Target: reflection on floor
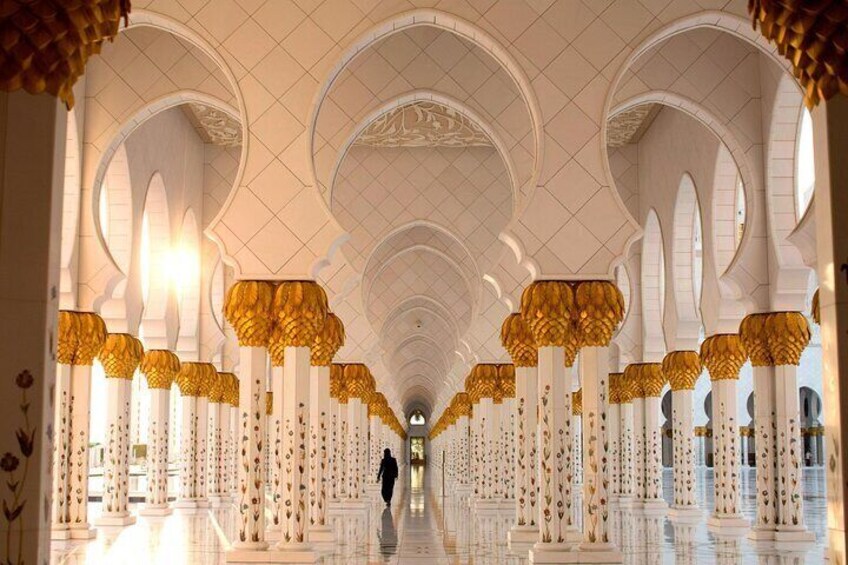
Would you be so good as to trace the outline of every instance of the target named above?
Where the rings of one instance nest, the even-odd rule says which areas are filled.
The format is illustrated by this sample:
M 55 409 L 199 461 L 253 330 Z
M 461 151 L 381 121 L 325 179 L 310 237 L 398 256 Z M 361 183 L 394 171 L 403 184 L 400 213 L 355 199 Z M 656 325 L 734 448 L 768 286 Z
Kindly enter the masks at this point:
M 386 509 L 377 494 L 366 512 L 333 513 L 333 523 L 339 543 L 326 550 L 325 563 L 334 565 L 387 563 L 403 564 L 526 564 L 526 554 L 512 555 L 505 541 L 513 519 L 512 511 L 502 511 L 486 517 L 473 515 L 465 502 L 439 495 L 439 485 L 432 484 L 422 467 L 413 467 L 405 480 L 398 483 L 391 509 Z M 817 536 L 816 546 L 802 554 L 755 549 L 747 539 L 717 539 L 707 532 L 705 521 L 693 526 L 674 525 L 664 518 L 652 518 L 621 511 L 612 511 L 614 540 L 623 547 L 627 565 L 756 563 L 772 565 L 808 565 L 822 563 L 826 541 L 825 483 L 823 469 L 807 469 L 804 475 L 805 516 L 809 527 Z M 125 528 L 99 529 L 97 539 L 90 542 L 53 542 L 51 564 L 129 564 L 208 565 L 224 563 L 223 552 L 235 529 L 235 507 L 228 507 L 189 514 L 179 510 L 169 517 L 158 519 L 140 517 L 137 524 Z M 746 518 L 753 519 L 755 508 L 754 471 L 746 468 L 743 472 L 742 497 Z M 712 470 L 700 469 L 698 498 L 702 508 L 712 508 Z M 663 473 L 666 498 L 671 496 L 671 471 Z

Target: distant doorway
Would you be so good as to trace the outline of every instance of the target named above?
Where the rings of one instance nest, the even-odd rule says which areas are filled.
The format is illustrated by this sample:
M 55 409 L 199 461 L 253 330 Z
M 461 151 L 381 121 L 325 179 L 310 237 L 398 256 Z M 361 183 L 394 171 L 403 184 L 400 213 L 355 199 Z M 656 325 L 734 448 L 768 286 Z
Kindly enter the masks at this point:
M 411 437 L 410 450 L 411 459 L 410 461 L 412 465 L 424 465 L 426 461 L 425 454 L 425 437 Z

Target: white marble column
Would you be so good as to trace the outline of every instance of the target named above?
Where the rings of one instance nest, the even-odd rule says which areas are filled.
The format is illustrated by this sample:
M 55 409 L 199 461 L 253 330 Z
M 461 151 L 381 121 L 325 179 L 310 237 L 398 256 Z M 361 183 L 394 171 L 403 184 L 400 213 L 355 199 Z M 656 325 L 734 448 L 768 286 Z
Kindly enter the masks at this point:
M 346 454 L 347 488 L 346 492 L 348 501 L 360 501 L 364 493 L 363 477 L 360 471 L 362 467 L 360 459 L 362 451 L 360 444 L 363 440 L 363 435 L 366 431 L 362 429 L 361 413 L 365 407 L 362 403 L 361 398 L 351 396 L 347 404 L 347 449 Z
M 515 513 L 515 523 L 509 533 L 509 543 L 532 543 L 538 539 L 537 510 L 538 497 L 537 472 L 536 466 L 538 389 L 537 368 L 537 359 L 535 347 L 526 347 L 524 354 L 511 351 L 516 368 L 515 429 L 516 469 L 514 485 Z M 516 314 L 517 323 L 524 324 Z M 529 336 L 529 330 L 522 329 Z
M 227 429 L 229 425 L 229 406 L 226 402 L 225 393 L 228 377 L 223 373 L 217 373 L 215 382 L 209 396 L 208 413 L 207 447 L 208 453 L 207 462 L 207 469 L 208 487 L 207 492 L 210 503 L 216 506 L 230 502 L 229 491 L 226 485 L 226 455 Z
M 169 515 L 172 511 L 168 503 L 168 439 L 170 431 L 170 388 L 158 388 L 149 386 L 150 402 L 147 455 L 147 494 L 146 503 L 139 513 L 143 515 Z
M 329 375 L 329 405 L 328 468 L 327 496 L 329 505 L 339 503 L 341 488 L 345 481 L 343 475 L 344 449 L 342 443 L 340 415 L 344 408 L 340 403 L 339 397 L 343 392 L 343 366 L 339 364 L 331 364 Z
M 622 555 L 611 541 L 610 533 L 608 499 L 609 462 L 608 441 L 609 345 L 590 345 L 582 348 L 580 352 L 580 374 L 582 386 L 582 423 L 584 427 L 582 435 L 584 462 L 583 501 L 583 539 L 578 549 L 594 562 L 619 563 L 623 560 Z M 609 338 L 595 343 L 609 343 Z
M 310 348 L 301 346 L 295 347 L 287 345 L 285 349 L 285 360 L 282 388 L 274 391 L 275 396 L 279 394 L 283 398 L 282 421 L 282 436 L 283 466 L 281 476 L 283 491 L 279 512 L 282 520 L 282 534 L 277 548 L 301 552 L 309 549 L 306 539 L 309 497 L 308 486 L 308 455 L 310 410 L 309 383 L 311 360 Z M 313 554 L 309 557 L 314 561 L 317 557 Z
M 330 364 L 317 365 L 313 363 L 310 381 L 310 456 L 309 468 L 310 494 L 309 500 L 310 509 L 307 539 L 312 542 L 321 543 L 333 541 L 334 537 L 327 518 L 327 512 L 329 499 L 328 494 L 330 486 L 330 464 L 329 460 L 331 427 L 330 384 Z
M 124 526 L 134 523 L 136 519 L 128 510 L 129 488 L 131 393 L 132 380 L 143 355 L 143 348 L 140 341 L 128 334 L 109 334 L 100 353 L 100 359 L 105 371 L 107 396 L 106 405 L 106 443 L 104 456 L 103 501 L 102 513 L 96 524 L 104 526 Z
M 582 389 L 579 389 L 572 393 L 571 442 L 572 448 L 573 484 L 578 485 L 582 485 L 583 481 L 583 443 L 582 438 L 583 434 L 582 427 L 582 416 L 583 412 L 582 405 Z
M 196 451 L 195 469 L 197 496 L 196 502 L 198 507 L 208 507 L 209 503 L 208 492 L 208 454 L 209 413 L 208 386 L 204 385 L 197 398 L 195 407 L 196 413 L 196 440 L 197 444 Z M 204 380 L 210 377 L 214 367 L 203 362 Z
M 64 540 L 70 538 L 70 504 L 72 496 L 70 480 L 74 458 L 71 448 L 72 431 L 71 420 L 71 378 L 74 344 L 68 344 L 68 358 L 63 362 L 62 355 L 63 351 L 62 334 L 63 316 L 72 316 L 76 313 L 60 312 L 59 352 L 59 362 L 56 368 L 54 419 L 53 464 L 51 540 Z
M 633 504 L 635 496 L 634 478 L 636 474 L 634 467 L 634 416 L 632 392 L 633 385 L 626 382 L 626 377 L 622 374 L 622 381 L 621 400 L 619 407 L 620 468 L 621 484 L 619 498 L 619 505 L 626 508 Z
M 241 440 L 239 435 L 241 414 L 240 411 L 240 382 L 236 376 L 234 383 L 235 390 L 231 404 L 230 417 L 230 426 L 232 457 L 230 465 L 230 489 L 231 495 L 234 501 L 238 499 L 239 491 L 238 493 L 239 483 L 238 479 L 240 456 L 240 450 Z
M 749 523 L 741 517 L 739 498 L 740 478 L 737 384 L 740 369 L 746 359 L 747 355 L 738 334 L 718 334 L 708 338 L 701 345 L 701 357 L 710 374 L 712 385 L 712 422 L 714 449 L 715 501 L 714 511 L 708 522 L 708 527 L 715 533 L 727 535 L 744 535 L 748 533 Z
M 516 400 L 514 396 L 514 376 L 513 379 L 513 387 L 512 391 L 507 393 L 513 396 L 505 396 L 503 403 L 502 418 L 501 427 L 503 431 L 504 452 L 504 456 L 502 460 L 502 495 L 506 502 L 513 508 L 515 503 L 515 491 L 514 486 L 516 482 L 516 444 L 515 423 L 516 417 L 515 408 Z M 511 370 L 513 365 L 508 365 Z
M 284 363 L 284 348 L 279 344 L 272 342 L 269 346 L 269 355 L 271 363 L 270 374 L 270 412 L 265 405 L 267 446 L 265 456 L 268 463 L 269 506 L 270 512 L 270 518 L 266 526 L 266 539 L 270 541 L 279 541 L 281 537 L 283 518 L 281 501 L 284 495 L 284 489 L 282 477 L 282 471 L 284 464 L 282 417 L 284 400 L 283 395 Z
M 470 399 L 467 393 L 461 392 L 457 394 L 457 420 L 455 425 L 458 443 L 457 460 L 457 480 L 458 484 L 457 488 L 458 492 L 461 496 L 467 496 L 472 492 L 473 488 L 472 483 L 470 441 L 470 417 L 472 408 Z
M 348 451 L 349 437 L 348 408 L 349 398 L 344 384 L 339 398 L 338 407 L 337 430 L 337 439 L 335 447 L 335 453 L 337 461 L 337 465 L 338 479 L 335 484 L 335 495 L 338 500 L 342 501 L 346 501 L 348 497 L 349 473 L 349 455 Z
M 379 416 L 376 412 L 372 412 L 369 405 L 369 440 L 368 445 L 369 457 L 368 462 L 369 462 L 366 482 L 372 491 L 376 491 L 379 484 L 376 477 L 378 472 L 382 454 L 381 453 L 382 440 L 380 432 L 381 423 Z
M 178 497 L 175 503 L 175 507 L 182 508 L 196 508 L 198 495 L 196 471 L 194 462 L 196 461 L 196 421 L 197 417 L 196 410 L 196 402 L 197 398 L 189 387 L 178 381 L 182 394 L 180 400 L 182 407 L 181 414 L 180 453 L 179 462 L 180 460 L 179 488 Z
M 694 409 L 693 392 L 702 367 L 699 355 L 694 351 L 674 351 L 667 354 L 663 361 L 662 369 L 671 386 L 672 394 L 673 470 L 673 503 L 669 512 L 670 518 L 679 522 L 700 520 L 701 512 L 697 505 L 695 494 L 696 490 L 694 432 Z
M 565 493 L 571 482 L 563 462 L 566 455 L 566 446 L 570 440 L 567 435 L 571 414 L 570 400 L 571 378 L 571 369 L 566 367 L 564 347 L 545 346 L 538 349 L 538 402 L 539 412 L 538 435 L 539 513 L 538 520 L 540 536 L 531 553 L 531 562 L 552 562 L 556 554 L 570 550 L 571 544 L 567 543 L 568 515 L 566 505 L 570 500 L 570 494 Z
M 621 413 L 620 406 L 621 398 L 620 389 L 623 373 L 610 373 L 608 377 L 609 394 L 608 419 L 609 454 L 609 502 L 617 502 L 621 496 L 621 485 L 622 481 L 621 468 Z

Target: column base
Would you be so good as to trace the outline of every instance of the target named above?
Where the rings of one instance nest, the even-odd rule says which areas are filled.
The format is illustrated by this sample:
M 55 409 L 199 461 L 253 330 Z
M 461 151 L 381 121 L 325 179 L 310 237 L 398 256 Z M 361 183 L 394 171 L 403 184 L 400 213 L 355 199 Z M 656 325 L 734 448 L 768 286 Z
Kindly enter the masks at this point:
M 763 547 L 770 546 L 774 539 L 775 535 L 775 530 L 771 527 L 756 526 L 756 524 L 746 536 L 750 541 L 754 542 L 755 547 L 761 544 Z
M 616 564 L 623 563 L 623 555 L 613 543 L 581 543 L 576 547 L 575 552 L 580 556 L 574 563 L 589 564 Z
M 774 543 L 775 549 L 781 551 L 800 552 L 810 548 L 816 541 L 816 537 L 815 533 L 805 529 L 787 530 L 778 526 L 777 530 L 774 534 Z
M 307 529 L 307 538 L 310 543 L 322 544 L 335 543 L 335 534 L 332 528 L 326 524 L 322 526 L 312 526 Z
M 102 515 L 94 524 L 101 527 L 108 527 L 114 526 L 121 527 L 131 525 L 136 523 L 136 517 L 132 515 L 127 514 L 125 515 Z
M 668 510 L 667 515 L 670 521 L 680 524 L 695 524 L 701 522 L 703 517 L 703 513 L 699 507 L 695 506 L 676 506 L 672 505 Z
M 90 540 L 96 538 L 97 530 L 86 523 L 84 524 L 77 524 L 69 526 L 70 539 L 75 540 Z
M 564 543 L 541 543 L 537 542 L 529 551 L 529 564 L 549 564 L 574 563 L 574 558 L 577 554 L 572 551 L 574 544 Z
M 744 536 L 750 532 L 750 523 L 746 520 L 738 516 L 733 516 L 721 517 L 711 516 L 707 521 L 707 528 L 710 533 L 720 537 L 740 537 Z
M 154 517 L 159 516 L 165 516 L 173 514 L 173 509 L 167 505 L 147 505 L 139 510 L 139 516 L 150 516 Z
M 67 524 L 54 524 L 51 528 L 50 540 L 55 541 L 60 541 L 67 540 L 71 539 L 71 531 Z
M 668 510 L 668 505 L 664 500 L 658 499 L 648 499 L 642 501 L 639 506 L 634 505 L 634 510 L 638 510 L 642 515 L 651 516 L 656 516 L 665 515 Z
M 539 541 L 540 529 L 535 526 L 521 526 L 515 525 L 508 531 L 508 543 L 510 546 L 515 545 L 531 545 Z

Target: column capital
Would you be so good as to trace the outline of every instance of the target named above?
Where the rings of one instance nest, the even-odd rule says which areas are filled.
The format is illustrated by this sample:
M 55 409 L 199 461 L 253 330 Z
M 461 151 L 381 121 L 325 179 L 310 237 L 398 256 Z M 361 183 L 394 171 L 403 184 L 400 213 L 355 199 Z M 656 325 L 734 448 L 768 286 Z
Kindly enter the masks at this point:
M 472 394 L 472 398 L 476 398 L 476 402 L 483 398 L 494 398 L 498 384 L 498 365 L 494 364 L 477 364 L 472 369 L 470 377 L 474 385 L 475 392 Z
M 521 315 L 534 337 L 535 342 L 538 347 L 552 346 L 563 347 L 570 347 L 575 339 L 574 330 L 572 320 L 575 309 L 575 300 L 573 288 L 566 281 L 534 281 L 523 291 L 521 299 Z
M 289 347 L 312 347 L 316 337 L 324 325 L 328 314 L 328 301 L 324 289 L 314 281 L 283 281 L 277 287 L 274 294 L 273 307 L 274 313 L 284 346 Z
M 674 351 L 668 353 L 663 360 L 662 365 L 663 372 L 671 387 L 671 391 L 689 390 L 693 390 L 702 370 L 702 364 L 699 354 L 695 351 Z
M 224 372 L 226 373 L 218 373 L 225 382 L 225 396 L 223 401 L 229 404 L 233 407 L 239 407 L 239 382 L 237 376 L 232 373 Z
M 500 390 L 503 399 L 515 398 L 516 392 L 516 383 L 515 366 L 512 364 L 500 364 L 498 367 L 498 387 Z
M 251 347 L 267 347 L 270 338 L 273 323 L 272 314 L 275 287 L 274 283 L 267 281 L 244 280 L 235 282 L 227 291 L 224 308 L 224 316 L 234 329 L 240 346 Z
M 516 367 L 536 367 L 538 363 L 538 353 L 534 337 L 529 327 L 519 313 L 513 313 L 506 317 L 501 328 L 501 343 L 510 355 Z
M 330 397 L 335 399 L 341 404 L 346 404 L 349 397 L 344 379 L 344 364 L 334 363 L 330 365 Z
M 11 92 L 22 89 L 31 94 L 49 93 L 63 101 L 70 110 L 74 104 L 73 87 L 79 77 L 83 75 L 88 58 L 99 52 L 104 42 L 117 36 L 122 18 L 126 22 L 130 9 L 130 2 L 107 0 L 92 0 L 82 3 L 52 0 L 33 5 L 21 4 L 11 11 L 15 17 L 7 17 L 0 25 L 0 31 L 4 38 L 4 47 L 0 49 L 6 68 L 0 81 L 0 90 Z M 20 22 L 26 22 L 26 27 L 19 27 Z
M 625 379 L 632 391 L 633 398 L 637 398 L 660 397 L 666 381 L 665 375 L 663 372 L 661 363 L 635 363 L 627 366 L 624 371 Z
M 577 416 L 582 416 L 583 412 L 582 395 L 582 388 L 572 393 L 572 415 Z
M 709 371 L 711 381 L 726 380 L 738 380 L 739 372 L 748 357 L 748 353 L 741 337 L 737 334 L 716 334 L 709 337 L 701 344 L 700 355 L 702 361 Z
M 848 73 L 848 63 L 844 55 L 844 45 L 841 41 L 845 23 L 844 2 L 840 0 L 826 0 L 815 2 L 778 2 L 762 0 L 750 0 L 748 6 L 755 28 L 759 25 L 762 35 L 777 45 L 779 53 L 789 60 L 793 67 L 795 76 L 803 87 L 806 106 L 811 109 L 823 100 L 827 100 L 840 93 L 848 96 L 848 82 L 844 81 Z
M 229 381 L 226 373 L 221 373 L 216 371 L 215 377 L 210 388 L 208 395 L 209 402 L 214 403 L 222 403 L 226 402 L 229 384 Z
M 173 384 L 174 380 L 180 369 L 180 361 L 176 354 L 167 350 L 150 350 L 145 353 L 139 367 L 140 372 L 145 375 L 149 389 L 158 389 L 169 390 Z
M 615 373 L 609 373 L 609 405 L 625 403 L 623 400 L 624 396 L 624 377 L 623 373 Z
M 373 391 L 372 381 L 373 379 L 367 366 L 360 363 L 353 363 L 344 366 L 343 374 L 344 386 L 348 394 L 349 398 L 357 398 L 367 404 Z
M 757 313 L 747 315 L 740 324 L 739 335 L 749 358 L 753 367 L 773 366 L 773 360 L 769 349 L 766 328 L 767 313 Z
M 311 348 L 311 364 L 314 366 L 327 366 L 331 365 L 333 358 L 337 352 L 345 343 L 345 330 L 344 325 L 340 318 L 332 313 L 328 313 L 325 321 L 321 329 L 317 334 Z
M 820 306 L 820 290 L 818 287 L 812 296 L 811 313 L 810 311 L 811 316 L 817 325 L 821 325 Z
M 799 312 L 773 312 L 767 317 L 765 328 L 770 353 L 775 366 L 790 365 L 799 365 L 802 353 L 809 343 L 811 336 L 808 322 L 805 316 Z
M 203 382 L 203 378 L 206 374 L 205 363 L 195 362 L 182 362 L 179 370 L 175 378 L 175 381 L 183 397 L 195 397 L 202 396 Z
M 90 366 L 99 353 L 106 339 L 107 333 L 105 323 L 99 315 L 91 312 L 79 312 L 63 310 L 59 312 L 57 344 L 57 359 L 59 363 L 70 365 L 85 365 Z
M 624 319 L 624 299 L 621 292 L 614 283 L 607 281 L 580 281 L 575 283 L 576 325 L 580 346 L 608 346 L 616 328 Z
M 458 417 L 465 416 L 472 417 L 472 402 L 467 392 L 459 392 L 454 397 L 453 401 L 455 413 Z
M 118 378 L 132 380 L 135 372 L 144 355 L 144 350 L 140 341 L 132 335 L 123 333 L 114 333 L 107 336 L 98 356 L 108 378 Z

